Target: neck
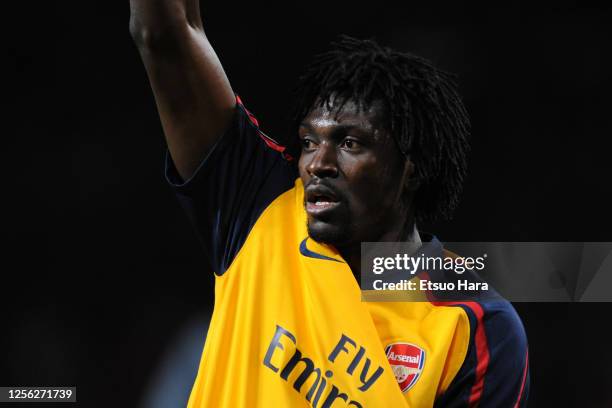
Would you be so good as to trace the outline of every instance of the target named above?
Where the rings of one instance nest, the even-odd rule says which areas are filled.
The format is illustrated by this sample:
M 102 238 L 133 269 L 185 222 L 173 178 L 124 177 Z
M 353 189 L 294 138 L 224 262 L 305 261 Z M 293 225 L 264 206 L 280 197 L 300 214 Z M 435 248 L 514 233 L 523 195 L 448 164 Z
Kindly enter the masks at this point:
M 416 242 L 420 244 L 420 239 L 414 220 L 409 221 L 406 228 L 393 229 L 382 234 L 376 239 L 371 240 L 370 242 Z M 355 277 L 359 282 L 361 274 L 361 241 L 357 242 L 353 242 L 344 246 L 337 246 L 337 250 L 349 266 Z

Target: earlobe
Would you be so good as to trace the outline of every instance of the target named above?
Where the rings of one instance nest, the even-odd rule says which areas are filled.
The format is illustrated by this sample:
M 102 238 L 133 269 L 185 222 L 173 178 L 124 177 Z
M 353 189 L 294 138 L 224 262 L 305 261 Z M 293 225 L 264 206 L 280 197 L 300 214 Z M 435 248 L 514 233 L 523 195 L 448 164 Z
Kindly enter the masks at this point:
M 419 178 L 416 173 L 416 168 L 413 162 L 408 158 L 407 158 L 404 166 L 404 170 L 402 178 L 403 184 L 406 190 L 414 192 L 419 188 L 421 183 Z

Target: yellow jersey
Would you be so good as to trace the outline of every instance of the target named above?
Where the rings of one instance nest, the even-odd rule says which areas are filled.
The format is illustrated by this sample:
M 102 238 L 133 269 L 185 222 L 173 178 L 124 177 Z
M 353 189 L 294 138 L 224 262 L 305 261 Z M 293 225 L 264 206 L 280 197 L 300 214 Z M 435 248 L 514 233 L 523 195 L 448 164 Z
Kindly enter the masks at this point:
M 333 247 L 316 242 L 308 236 L 302 184 L 284 147 L 261 132 L 257 121 L 238 98 L 236 112 L 232 125 L 207 156 L 191 179 L 182 182 L 169 157 L 167 161 L 167 177 L 196 226 L 215 272 L 215 298 L 214 309 L 196 380 L 188 403 L 189 407 L 237 408 L 242 407 L 420 407 L 445 406 L 520 406 L 525 403 L 528 386 L 527 342 L 521 323 L 510 304 L 504 301 L 486 305 L 473 302 L 440 305 L 429 302 L 362 302 L 360 288 L 350 268 Z M 443 251 L 441 243 L 432 236 L 424 245 L 431 251 Z

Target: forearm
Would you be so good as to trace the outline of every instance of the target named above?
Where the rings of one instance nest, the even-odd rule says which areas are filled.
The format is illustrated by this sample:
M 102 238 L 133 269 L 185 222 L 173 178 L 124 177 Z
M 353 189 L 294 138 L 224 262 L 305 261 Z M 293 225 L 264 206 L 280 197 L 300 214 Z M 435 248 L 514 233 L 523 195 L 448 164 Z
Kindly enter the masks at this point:
M 201 30 L 203 27 L 199 9 L 199 1 L 173 0 L 130 0 L 130 31 L 134 40 L 139 47 L 155 47 L 156 41 L 175 36 L 189 27 Z
M 181 176 L 185 179 L 190 177 L 209 148 L 223 132 L 231 119 L 234 106 L 234 97 L 228 80 L 217 56 L 204 33 L 197 1 L 157 0 L 131 0 L 131 9 L 130 30 L 144 63 L 153 90 L 169 150 Z

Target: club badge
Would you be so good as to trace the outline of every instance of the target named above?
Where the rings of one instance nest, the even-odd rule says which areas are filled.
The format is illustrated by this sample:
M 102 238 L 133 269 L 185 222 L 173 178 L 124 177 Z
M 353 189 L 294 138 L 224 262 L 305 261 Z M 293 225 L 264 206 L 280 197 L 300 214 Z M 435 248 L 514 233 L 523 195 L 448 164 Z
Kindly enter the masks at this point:
M 422 372 L 425 360 L 425 351 L 421 348 L 413 344 L 407 343 L 392 343 L 386 347 L 386 354 L 392 370 L 394 374 L 402 392 L 406 392 L 416 383 Z

